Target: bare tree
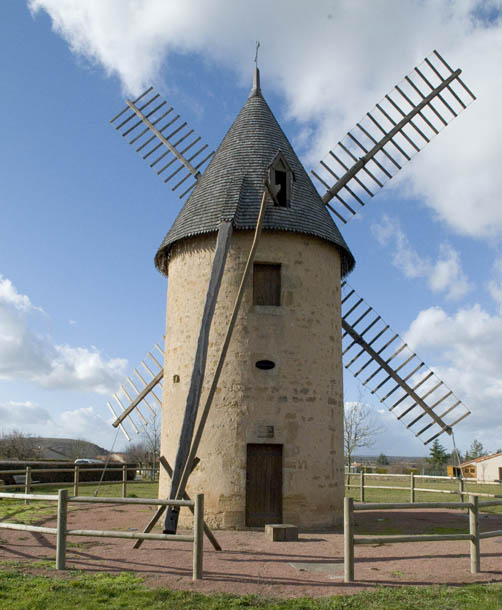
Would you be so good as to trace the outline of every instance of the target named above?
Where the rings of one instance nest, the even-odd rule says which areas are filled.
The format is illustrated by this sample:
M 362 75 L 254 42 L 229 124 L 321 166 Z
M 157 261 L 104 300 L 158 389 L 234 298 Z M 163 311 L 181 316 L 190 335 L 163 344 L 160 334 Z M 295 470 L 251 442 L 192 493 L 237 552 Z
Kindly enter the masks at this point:
M 40 448 L 37 443 L 38 440 L 25 434 L 19 430 L 14 429 L 10 432 L 0 434 L 0 457 L 4 459 L 15 459 L 19 460 L 32 459 L 38 459 L 40 456 Z
M 160 454 L 161 420 L 159 415 L 156 413 L 150 416 L 147 421 L 147 425 L 143 424 L 139 441 L 129 446 L 126 452 L 127 460 L 135 462 L 152 469 L 152 479 L 153 477 L 153 469 L 157 467 Z
M 364 447 L 369 447 L 373 445 L 375 436 L 381 433 L 382 429 L 374 423 L 370 408 L 360 402 L 353 402 L 351 403 L 345 403 L 344 414 L 344 440 L 345 460 L 348 467 L 349 473 L 352 462 L 352 457 L 355 450 Z

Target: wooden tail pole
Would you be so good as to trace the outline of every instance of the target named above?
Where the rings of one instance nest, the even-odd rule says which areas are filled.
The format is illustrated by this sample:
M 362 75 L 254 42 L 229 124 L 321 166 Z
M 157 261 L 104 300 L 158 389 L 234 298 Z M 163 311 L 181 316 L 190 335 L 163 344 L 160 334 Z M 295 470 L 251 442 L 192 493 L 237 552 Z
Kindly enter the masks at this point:
M 199 333 L 197 346 L 180 437 L 171 483 L 170 498 L 175 499 L 184 469 L 188 463 L 187 459 L 192 441 L 202 388 L 206 365 L 210 331 L 214 312 L 232 235 L 232 221 L 222 221 L 219 228 L 212 268 Z M 179 514 L 179 506 L 169 506 L 165 516 L 164 529 L 164 534 L 176 534 Z
M 216 390 L 228 349 L 238 314 L 247 281 L 251 272 L 254 259 L 261 234 L 265 212 L 269 187 L 267 183 L 262 199 L 256 227 L 253 241 L 244 270 L 225 338 L 209 392 L 199 423 L 185 467 L 178 490 L 176 497 L 177 499 L 182 497 L 190 474 L 190 465 L 196 455 Z

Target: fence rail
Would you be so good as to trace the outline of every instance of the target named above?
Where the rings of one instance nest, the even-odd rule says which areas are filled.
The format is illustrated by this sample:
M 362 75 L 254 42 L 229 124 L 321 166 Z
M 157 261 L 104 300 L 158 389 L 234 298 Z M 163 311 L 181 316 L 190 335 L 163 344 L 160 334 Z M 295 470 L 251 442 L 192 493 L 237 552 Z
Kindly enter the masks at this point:
M 344 497 L 344 582 L 354 582 L 354 545 L 367 544 L 402 543 L 433 541 L 453 541 L 462 540 L 469 541 L 470 547 L 470 571 L 474 574 L 480 572 L 480 540 L 483 539 L 502 536 L 502 530 L 497 530 L 480 533 L 479 528 L 479 509 L 481 505 L 485 507 L 498 505 L 502 505 L 502 500 L 496 500 L 479 502 L 478 496 L 469 494 L 469 502 L 459 502 L 455 503 L 449 502 L 401 503 L 379 503 L 355 504 L 353 498 Z M 467 508 L 469 513 L 469 533 L 459 534 L 431 534 L 372 536 L 354 536 L 353 517 L 355 511 L 374 511 L 398 509 L 415 509 L 418 508 Z
M 33 488 L 42 487 L 59 487 L 73 485 L 74 496 L 79 496 L 79 486 L 105 484 L 122 484 L 122 498 L 127 497 L 127 489 L 128 485 L 140 483 L 144 483 L 146 479 L 129 479 L 127 474 L 132 471 L 136 473 L 148 473 L 153 481 L 158 480 L 159 469 L 151 467 L 140 467 L 140 468 L 123 465 L 120 469 L 113 465 L 113 469 L 106 465 L 101 468 L 92 467 L 88 468 L 76 464 L 72 467 L 64 468 L 33 468 L 27 465 L 24 469 L 10 470 L 0 470 L 0 481 L 4 478 L 12 478 L 17 482 L 2 485 L 2 489 L 7 489 L 18 488 L 24 485 L 24 493 L 28 495 Z M 33 480 L 33 477 L 40 473 L 44 474 L 51 473 L 73 473 L 72 480 L 65 481 L 43 482 Z M 90 472 L 95 473 L 98 477 L 92 481 L 86 481 L 81 479 L 81 474 Z M 118 479 L 108 479 L 101 481 L 102 475 L 107 472 L 113 471 L 118 475 Z M 25 503 L 29 503 L 29 499 L 25 499 Z
M 57 524 L 56 528 L 6 522 L 0 522 L 0 529 L 21 530 L 56 535 L 57 539 L 56 550 L 56 570 L 66 570 L 67 536 L 106 537 L 112 538 L 188 542 L 193 542 L 193 557 L 192 576 L 194 580 L 202 579 L 203 573 L 204 498 L 203 494 L 198 494 L 194 501 L 182 500 L 169 500 L 150 498 L 100 498 L 92 496 L 68 496 L 68 489 L 60 489 L 57 495 L 47 495 L 23 493 L 14 493 L 0 492 L 0 498 L 24 499 L 26 501 L 35 500 L 52 501 L 57 502 Z M 67 511 L 69 503 L 110 504 L 132 504 L 187 507 L 192 508 L 194 513 L 193 535 L 162 534 L 135 532 L 125 532 L 113 530 L 72 530 L 67 528 Z
M 459 502 L 463 502 L 466 496 L 471 495 L 475 495 L 481 497 L 495 498 L 502 497 L 502 484 L 495 482 L 478 481 L 477 479 L 463 478 L 444 476 L 420 475 L 412 473 L 408 475 L 396 474 L 369 473 L 362 472 L 358 473 L 346 473 L 345 490 L 359 489 L 359 498 L 360 502 L 365 502 L 365 491 L 371 489 L 408 491 L 410 495 L 410 503 L 415 503 L 416 499 L 416 492 L 448 494 L 459 495 Z M 416 479 L 446 482 L 447 481 L 456 482 L 458 489 L 442 489 L 422 487 L 416 487 Z M 408 486 L 388 485 L 367 485 L 367 478 L 373 478 L 385 480 L 390 477 L 400 477 L 402 481 L 408 479 Z M 466 490 L 466 484 L 499 486 L 501 493 L 497 494 Z M 350 479 L 355 479 L 357 483 L 350 484 Z

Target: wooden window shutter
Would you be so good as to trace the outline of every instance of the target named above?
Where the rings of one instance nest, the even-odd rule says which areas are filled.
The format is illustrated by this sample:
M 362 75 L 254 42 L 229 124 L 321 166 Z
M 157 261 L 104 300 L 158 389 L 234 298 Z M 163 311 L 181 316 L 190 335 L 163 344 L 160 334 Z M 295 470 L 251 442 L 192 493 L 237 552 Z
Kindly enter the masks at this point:
M 263 306 L 280 306 L 281 292 L 281 264 L 271 264 L 255 263 L 253 277 L 253 304 Z

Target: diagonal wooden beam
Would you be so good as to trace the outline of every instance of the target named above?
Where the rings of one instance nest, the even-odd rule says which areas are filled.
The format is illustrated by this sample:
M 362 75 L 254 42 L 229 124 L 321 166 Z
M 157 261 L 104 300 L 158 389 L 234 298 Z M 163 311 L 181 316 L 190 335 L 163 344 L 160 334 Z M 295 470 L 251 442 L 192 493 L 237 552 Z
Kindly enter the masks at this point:
M 149 533 L 158 521 L 166 509 L 166 506 L 160 506 L 146 527 L 143 533 Z M 204 532 L 216 551 L 221 551 L 222 549 L 210 528 L 204 520 L 203 525 Z M 172 469 L 169 463 L 165 457 L 161 455 L 160 460 L 161 464 L 170 478 L 172 478 Z M 134 549 L 139 548 L 145 540 L 138 539 L 133 546 Z M 186 492 L 183 495 L 183 499 L 190 501 L 192 500 Z M 197 457 L 193 464 L 192 471 L 194 470 L 199 462 Z M 189 505 L 189 509 L 194 515 L 194 508 Z
M 196 351 L 193 364 L 186 404 L 174 467 L 169 498 L 176 498 L 181 478 L 186 465 L 192 441 L 204 378 L 206 366 L 209 342 L 209 335 L 229 249 L 233 230 L 231 221 L 222 221 L 219 227 L 215 250 L 199 332 Z M 169 506 L 166 513 L 164 530 L 176 532 L 179 513 L 179 507 Z

